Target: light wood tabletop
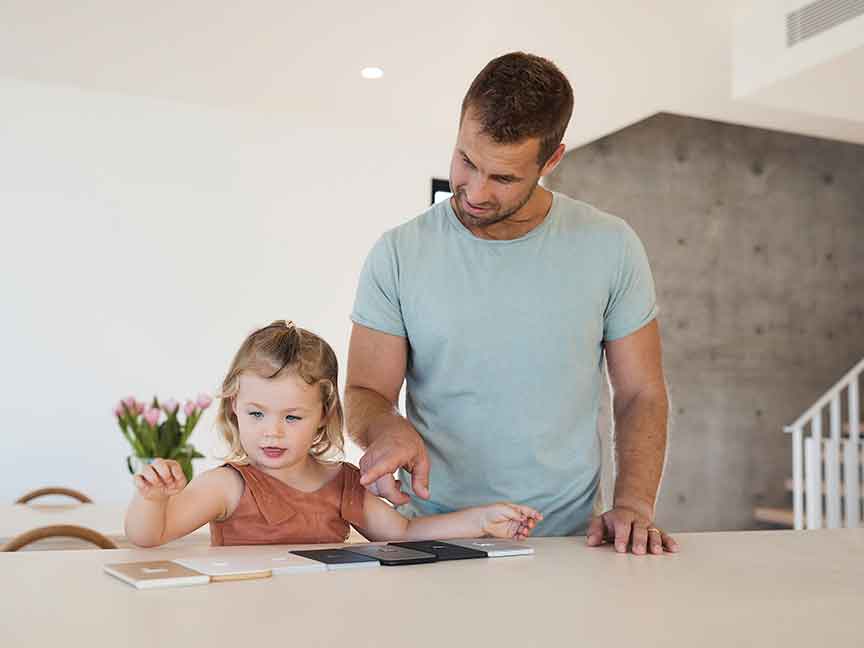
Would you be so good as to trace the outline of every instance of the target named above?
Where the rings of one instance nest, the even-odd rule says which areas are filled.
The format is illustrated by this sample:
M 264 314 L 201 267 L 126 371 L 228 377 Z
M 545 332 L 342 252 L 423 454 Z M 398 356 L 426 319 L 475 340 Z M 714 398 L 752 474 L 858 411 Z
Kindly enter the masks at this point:
M 154 549 L 16 553 L 0 555 L 0 626 L 4 645 L 16 645 L 233 646 L 278 642 L 287 645 L 372 647 L 519 646 L 557 645 L 626 647 L 835 646 L 864 645 L 861 611 L 864 600 L 864 530 L 778 531 L 678 534 L 682 549 L 678 555 L 637 556 L 615 553 L 610 547 L 588 548 L 582 538 L 531 538 L 535 556 L 445 562 L 421 565 L 275 576 L 271 579 L 141 591 L 104 574 L 103 563 L 165 559 L 206 554 L 216 549 L 199 546 Z M 242 554 L 256 548 L 230 548 Z

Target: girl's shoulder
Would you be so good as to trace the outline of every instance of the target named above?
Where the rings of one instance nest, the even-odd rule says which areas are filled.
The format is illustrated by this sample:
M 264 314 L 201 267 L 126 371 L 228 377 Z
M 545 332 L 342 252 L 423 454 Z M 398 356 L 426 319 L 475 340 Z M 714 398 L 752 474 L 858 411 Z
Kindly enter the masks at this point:
M 198 482 L 201 486 L 205 486 L 209 489 L 216 490 L 223 494 L 225 501 L 225 518 L 229 517 L 237 507 L 245 489 L 243 477 L 233 466 L 226 464 L 221 466 L 208 470 L 195 477 L 194 481 Z
M 333 461 L 322 464 L 321 469 L 321 484 L 316 492 L 322 493 L 331 491 L 332 489 L 343 490 L 350 488 L 356 484 L 359 484 L 360 472 L 358 468 L 349 463 L 340 461 Z
M 336 461 L 326 464 L 326 479 L 321 489 L 331 486 L 337 486 L 344 490 L 349 490 L 358 486 L 361 474 L 359 468 L 347 462 L 341 461 Z
M 338 462 L 344 471 L 359 475 L 360 471 L 358 467 L 348 462 L 344 461 L 342 462 Z
M 346 477 L 357 475 L 359 479 L 360 472 L 359 468 L 348 462 L 342 461 L 335 461 L 330 464 L 333 476 L 339 476 L 341 472 Z
M 227 488 L 236 487 L 238 484 L 242 486 L 243 480 L 239 472 L 230 464 L 223 464 L 223 465 L 207 470 L 194 477 L 194 481 L 204 483 L 214 487 L 218 487 L 223 486 Z
M 361 528 L 365 522 L 364 511 L 367 490 L 360 483 L 361 474 L 359 468 L 347 462 L 342 462 L 340 470 L 341 484 L 342 488 L 340 505 L 342 517 L 356 527 Z

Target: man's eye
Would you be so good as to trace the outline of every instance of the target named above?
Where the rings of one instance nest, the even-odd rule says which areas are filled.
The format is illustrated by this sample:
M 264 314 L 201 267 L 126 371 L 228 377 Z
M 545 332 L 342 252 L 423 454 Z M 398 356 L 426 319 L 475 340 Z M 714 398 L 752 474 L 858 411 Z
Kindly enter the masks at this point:
M 259 419 L 263 417 L 263 413 L 259 411 L 251 411 L 253 412 L 249 412 L 249 415 L 255 418 L 259 418 Z
M 471 168 L 475 168 L 472 162 L 468 159 L 464 157 L 463 156 L 463 161 L 465 165 Z

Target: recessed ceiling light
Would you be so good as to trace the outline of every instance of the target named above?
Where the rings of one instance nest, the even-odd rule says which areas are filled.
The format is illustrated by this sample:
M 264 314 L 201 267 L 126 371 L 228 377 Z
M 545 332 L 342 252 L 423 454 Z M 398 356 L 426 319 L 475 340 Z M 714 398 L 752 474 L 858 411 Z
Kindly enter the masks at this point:
M 366 67 L 361 70 L 361 76 L 366 79 L 378 79 L 382 77 L 384 73 L 383 69 L 376 67 Z

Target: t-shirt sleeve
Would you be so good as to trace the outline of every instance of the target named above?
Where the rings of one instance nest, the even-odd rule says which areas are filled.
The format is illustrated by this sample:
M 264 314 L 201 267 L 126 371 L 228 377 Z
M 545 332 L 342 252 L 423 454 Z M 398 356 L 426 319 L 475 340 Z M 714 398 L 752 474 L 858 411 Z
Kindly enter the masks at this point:
M 402 315 L 399 293 L 399 268 L 397 255 L 391 235 L 385 234 L 377 242 L 368 255 L 360 274 L 351 320 L 356 323 L 382 332 L 403 337 L 407 335 Z
M 363 528 L 365 523 L 364 518 L 364 505 L 366 489 L 360 483 L 360 472 L 358 468 L 348 463 L 343 463 L 344 476 L 340 512 L 342 518 L 356 528 Z
M 638 330 L 653 320 L 658 314 L 654 282 L 645 249 L 640 239 L 629 225 L 624 224 L 620 239 L 617 271 L 614 276 L 609 299 L 604 316 L 604 340 L 609 341 L 625 337 Z

